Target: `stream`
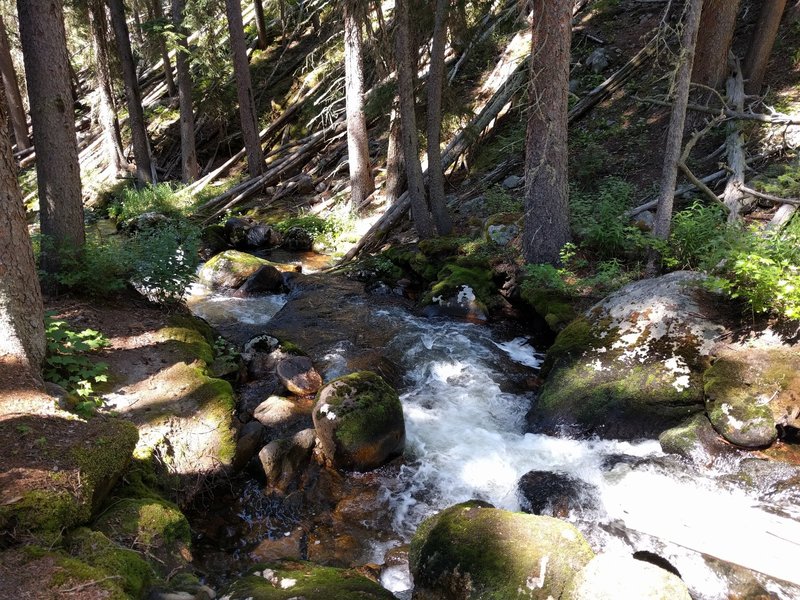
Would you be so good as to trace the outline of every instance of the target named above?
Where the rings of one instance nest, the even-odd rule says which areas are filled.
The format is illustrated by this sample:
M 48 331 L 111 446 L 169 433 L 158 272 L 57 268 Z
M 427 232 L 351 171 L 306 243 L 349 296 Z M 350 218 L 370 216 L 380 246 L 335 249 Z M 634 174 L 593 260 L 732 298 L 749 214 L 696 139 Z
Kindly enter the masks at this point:
M 747 465 L 736 463 L 697 471 L 675 457 L 664 456 L 656 439 L 633 443 L 609 440 L 578 440 L 525 433 L 525 416 L 534 397 L 531 383 L 543 357 L 526 335 L 512 326 L 489 326 L 415 316 L 408 309 L 364 295 L 337 302 L 334 293 L 329 300 L 341 311 L 349 311 L 358 336 L 342 327 L 311 354 L 326 381 L 348 372 L 355 336 L 364 347 L 374 337 L 383 357 L 397 365 L 402 376 L 399 390 L 406 420 L 407 444 L 403 461 L 380 470 L 374 477 L 354 476 L 350 480 L 368 479 L 377 490 L 372 511 L 380 515 L 370 521 L 361 561 L 383 565 L 386 552 L 407 543 L 422 520 L 449 505 L 476 498 L 508 510 L 530 509 L 519 489 L 520 478 L 531 471 L 556 474 L 575 487 L 566 511 L 554 505 L 544 512 L 569 519 L 586 536 L 596 553 L 607 551 L 661 557 L 677 569 L 696 600 L 756 597 L 754 590 L 779 599 L 800 598 L 800 505 L 793 503 L 795 496 L 765 495 L 767 484 L 743 488 L 736 481 Z M 193 311 L 224 333 L 240 328 L 250 335 L 283 316 L 294 295 L 236 299 L 195 289 L 189 303 Z M 257 483 L 246 483 L 234 511 L 249 534 L 246 539 L 287 536 L 301 519 L 287 517 L 261 497 Z M 381 583 L 399 598 L 410 598 L 412 584 L 406 561 L 394 561 L 380 572 Z M 236 557 L 244 559 L 247 549 L 241 546 Z

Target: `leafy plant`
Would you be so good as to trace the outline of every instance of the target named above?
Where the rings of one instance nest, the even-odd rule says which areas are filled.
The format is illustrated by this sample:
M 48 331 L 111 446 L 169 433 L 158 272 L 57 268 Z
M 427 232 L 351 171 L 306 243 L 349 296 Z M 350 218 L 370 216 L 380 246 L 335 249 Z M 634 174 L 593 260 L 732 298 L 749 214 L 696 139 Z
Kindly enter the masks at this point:
M 500 186 L 495 185 L 491 187 L 484 193 L 485 201 L 485 207 L 488 214 L 493 214 L 503 212 L 518 212 L 522 210 L 522 200 L 514 197 Z
M 722 258 L 731 241 L 732 231 L 725 227 L 725 215 L 721 206 L 694 202 L 691 206 L 677 213 L 673 217 L 670 237 L 666 249 L 662 254 L 665 264 L 670 268 L 713 268 Z
M 43 375 L 45 380 L 61 386 L 68 392 L 69 396 L 77 399 L 74 408 L 77 412 L 92 412 L 100 403 L 95 387 L 96 385 L 107 381 L 108 365 L 102 362 L 94 362 L 85 355 L 108 346 L 108 339 L 96 330 L 88 329 L 78 332 L 71 330 L 67 322 L 53 319 L 52 314 L 48 313 L 45 317 L 46 349 L 46 356 L 43 368 Z
M 645 235 L 628 221 L 630 220 L 623 213 L 630 207 L 633 188 L 629 183 L 617 178 L 607 178 L 601 182 L 597 193 L 588 193 L 572 188 L 570 196 L 571 219 L 573 230 L 582 242 L 582 247 L 598 254 L 602 258 L 612 258 L 643 249 L 646 245 Z
M 130 281 L 150 299 L 165 304 L 181 301 L 187 287 L 194 279 L 199 260 L 198 253 L 200 242 L 200 231 L 195 227 L 183 222 L 179 222 L 162 227 L 146 230 L 136 234 L 129 243 L 133 260 Z
M 120 222 L 128 220 L 148 212 L 157 212 L 167 216 L 178 217 L 183 216 L 191 200 L 177 188 L 168 183 L 161 183 L 156 185 L 148 185 L 139 189 L 127 188 L 121 191 L 119 197 L 110 204 L 108 211 L 110 217 Z
M 274 225 L 277 230 L 284 233 L 293 227 L 300 227 L 306 231 L 317 241 L 328 245 L 332 245 L 344 235 L 352 229 L 352 223 L 345 217 L 335 214 L 330 214 L 325 219 L 316 215 L 306 214 L 302 214 L 297 216 L 288 218 L 278 222 Z

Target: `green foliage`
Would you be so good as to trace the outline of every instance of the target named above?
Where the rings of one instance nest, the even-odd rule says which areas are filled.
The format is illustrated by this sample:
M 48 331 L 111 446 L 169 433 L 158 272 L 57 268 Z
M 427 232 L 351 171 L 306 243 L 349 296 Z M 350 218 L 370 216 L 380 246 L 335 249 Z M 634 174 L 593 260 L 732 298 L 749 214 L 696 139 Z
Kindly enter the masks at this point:
M 119 292 L 125 288 L 130 270 L 132 255 L 131 249 L 119 237 L 105 238 L 95 234 L 87 236 L 85 245 L 82 252 L 78 253 L 72 250 L 63 252 L 61 256 L 62 269 L 56 274 L 43 276 L 54 277 L 57 283 L 67 289 L 91 297 L 102 297 Z M 42 240 L 42 244 L 47 244 L 47 240 Z
M 506 190 L 500 186 L 496 185 L 490 188 L 484 193 L 485 201 L 485 208 L 488 214 L 503 213 L 512 213 L 521 211 L 523 207 L 522 199 L 514 197 Z
M 143 231 L 135 235 L 129 243 L 134 259 L 132 266 L 131 282 L 150 299 L 165 304 L 181 301 L 186 289 L 194 280 L 199 261 L 198 254 L 200 242 L 200 233 L 197 228 L 184 222 L 179 222 L 165 226 Z
M 334 245 L 336 241 L 352 229 L 352 222 L 348 219 L 342 216 L 335 214 L 329 215 L 325 218 L 309 214 L 302 214 L 297 216 L 284 219 L 274 224 L 274 226 L 279 232 L 284 233 L 293 227 L 299 227 L 305 230 L 313 237 L 315 241 L 323 243 L 327 245 Z
M 789 198 L 800 196 L 800 164 L 794 164 L 790 165 L 778 165 L 768 168 L 765 173 L 754 181 L 756 189 L 772 195 Z
M 593 252 L 606 259 L 640 251 L 647 245 L 644 234 L 630 223 L 624 212 L 630 207 L 633 189 L 629 183 L 617 178 L 607 178 L 601 182 L 596 193 L 588 193 L 571 188 L 570 203 L 572 226 L 574 232 L 581 240 L 581 247 Z
M 765 234 L 752 229 L 742 233 L 737 246 L 731 252 L 722 269 L 721 275 L 714 280 L 714 284 L 732 298 L 744 300 L 754 313 L 774 312 L 790 319 L 800 319 L 800 230 L 800 226 L 795 225 L 782 234 L 769 233 Z
M 155 185 L 148 185 L 139 189 L 133 188 L 128 188 L 121 191 L 119 197 L 111 203 L 108 209 L 109 216 L 119 222 L 126 221 L 148 212 L 157 212 L 170 217 L 179 217 L 184 214 L 189 204 L 189 198 L 168 182 Z
M 46 347 L 47 352 L 43 368 L 43 375 L 45 380 L 61 386 L 72 396 L 78 398 L 74 409 L 80 413 L 92 412 L 101 400 L 97 398 L 95 386 L 108 380 L 108 364 L 101 362 L 93 362 L 86 354 L 108 346 L 108 339 L 99 332 L 91 329 L 87 329 L 77 332 L 71 329 L 65 321 L 54 320 L 49 312 L 45 317 Z
M 720 205 L 707 205 L 697 201 L 689 207 L 677 213 L 673 217 L 670 237 L 666 248 L 661 253 L 665 265 L 670 268 L 713 268 L 724 256 L 725 248 L 729 246 L 732 231 L 725 228 L 725 213 Z

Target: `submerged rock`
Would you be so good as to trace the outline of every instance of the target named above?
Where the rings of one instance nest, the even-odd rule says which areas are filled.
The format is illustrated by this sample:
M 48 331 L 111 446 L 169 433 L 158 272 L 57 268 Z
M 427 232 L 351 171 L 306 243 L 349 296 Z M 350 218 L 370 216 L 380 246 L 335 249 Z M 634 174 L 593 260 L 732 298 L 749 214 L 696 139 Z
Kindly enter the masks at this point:
M 575 527 L 555 518 L 517 513 L 496 509 L 484 503 L 474 501 L 453 506 L 423 522 L 412 539 L 409 558 L 415 585 L 415 598 L 430 600 L 476 600 L 482 598 L 514 598 L 539 599 L 558 598 L 575 573 L 590 561 L 594 555 L 587 542 Z
M 702 374 L 708 364 L 715 339 L 725 330 L 714 314 L 716 298 L 702 286 L 703 277 L 695 273 L 675 272 L 662 277 L 632 283 L 597 304 L 562 331 L 549 351 L 542 372 L 547 375 L 546 382 L 528 416 L 531 431 L 552 434 L 567 431 L 574 434 L 629 439 L 654 436 L 704 409 Z
M 737 454 L 737 450 L 721 438 L 713 428 L 707 416 L 702 413 L 698 413 L 683 423 L 661 433 L 659 440 L 663 451 L 668 454 L 676 454 L 692 461 L 699 465 L 708 465 L 719 459 L 725 459 Z
M 626 556 L 603 554 L 595 557 L 573 577 L 560 597 L 561 600 L 692 600 L 687 587 L 679 577 L 670 572 L 652 564 Z
M 557 473 L 546 471 L 530 471 L 520 479 L 518 487 L 524 512 L 535 514 L 544 514 L 559 518 L 564 518 L 574 511 L 582 511 L 593 507 L 598 491 L 594 486 L 564 473 Z
M 405 426 L 402 407 L 397 392 L 378 375 L 367 370 L 345 376 L 329 383 L 319 392 L 312 416 L 323 455 L 336 468 L 348 470 L 367 471 L 378 467 L 402 454 L 405 444 Z
M 307 562 L 293 561 L 283 561 L 254 567 L 249 574 L 236 580 L 220 596 L 229 600 L 288 600 L 292 599 L 315 600 L 394 600 L 394 596 L 387 590 L 352 569 L 341 569 L 316 565 Z

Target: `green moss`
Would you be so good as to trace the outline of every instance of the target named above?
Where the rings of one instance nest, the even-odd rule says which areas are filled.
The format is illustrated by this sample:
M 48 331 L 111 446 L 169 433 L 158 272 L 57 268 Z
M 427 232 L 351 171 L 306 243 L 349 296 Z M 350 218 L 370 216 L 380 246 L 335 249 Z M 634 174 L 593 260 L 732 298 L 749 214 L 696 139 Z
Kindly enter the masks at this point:
M 558 597 L 572 576 L 594 556 L 586 540 L 573 526 L 554 518 L 508 512 L 473 503 L 455 505 L 434 517 L 432 522 L 423 524 L 412 539 L 409 557 L 416 590 L 424 597 L 500 600 L 519 597 L 519 590 L 525 590 L 525 597 L 531 599 Z M 544 574 L 543 585 L 532 588 L 527 582 Z M 546 559 L 546 569 L 541 566 Z
M 287 340 L 279 340 L 279 346 L 282 350 L 288 354 L 296 356 L 309 356 L 299 345 Z
M 163 328 L 156 333 L 157 337 L 165 343 L 173 345 L 183 356 L 201 360 L 210 365 L 214 359 L 213 347 L 204 333 L 196 319 L 184 319 L 182 323 L 176 319 L 174 325 Z
M 0 530 L 8 530 L 13 528 L 33 534 L 41 543 L 54 544 L 58 542 L 64 529 L 74 526 L 82 521 L 82 508 L 73 494 L 65 490 L 55 489 L 45 489 L 26 492 L 18 501 L 8 504 L 0 505 Z
M 240 578 L 222 594 L 232 600 L 288 600 L 292 598 L 303 598 L 307 600 L 328 600 L 381 599 L 390 600 L 395 597 L 384 588 L 364 577 L 355 571 L 315 565 L 307 562 L 281 561 L 282 562 L 259 565 L 251 570 L 250 574 Z
M 204 284 L 211 287 L 225 287 L 236 288 L 265 264 L 277 267 L 281 266 L 247 253 L 234 250 L 226 250 L 207 261 L 199 271 L 199 280 Z
M 345 448 L 354 448 L 375 439 L 376 434 L 386 431 L 387 424 L 395 423 L 403 418 L 402 409 L 397 392 L 376 373 L 364 371 L 337 378 L 337 393 L 326 399 L 341 422 L 336 431 L 336 438 Z
M 487 265 L 475 267 L 468 267 L 457 264 L 447 264 L 438 274 L 436 282 L 423 298 L 422 303 L 427 304 L 432 303 L 434 298 L 441 297 L 447 298 L 456 294 L 465 285 L 471 288 L 478 299 L 488 307 L 497 305 L 497 289 L 492 278 L 492 274 Z
M 546 321 L 547 325 L 552 331 L 557 333 L 565 329 L 565 327 L 575 319 L 577 315 L 572 303 L 572 299 L 568 295 L 558 291 L 544 288 L 534 289 L 529 286 L 524 286 L 521 291 L 521 299 Z
M 553 345 L 549 348 L 544 362 L 541 369 L 541 376 L 546 377 L 553 367 L 561 362 L 579 357 L 586 351 L 603 346 L 605 340 L 600 338 L 598 333 L 586 317 L 581 316 L 570 323 L 557 337 Z
M 80 528 L 70 534 L 67 546 L 70 553 L 80 560 L 95 568 L 100 569 L 110 575 L 121 577 L 121 583 L 123 590 L 133 598 L 142 598 L 150 584 L 153 573 L 149 564 L 135 551 L 120 547 L 102 533 L 84 528 Z

